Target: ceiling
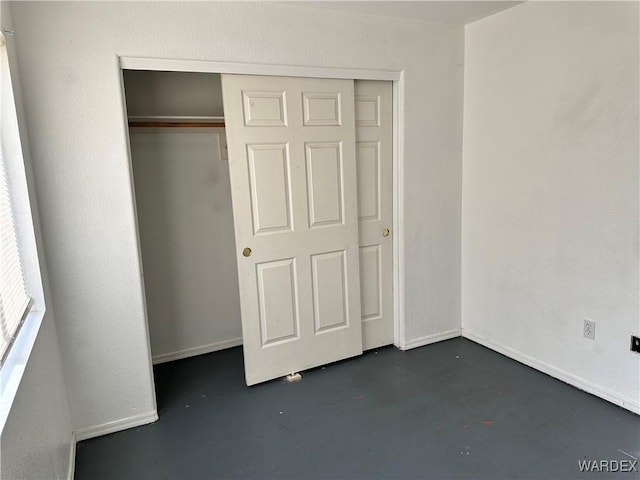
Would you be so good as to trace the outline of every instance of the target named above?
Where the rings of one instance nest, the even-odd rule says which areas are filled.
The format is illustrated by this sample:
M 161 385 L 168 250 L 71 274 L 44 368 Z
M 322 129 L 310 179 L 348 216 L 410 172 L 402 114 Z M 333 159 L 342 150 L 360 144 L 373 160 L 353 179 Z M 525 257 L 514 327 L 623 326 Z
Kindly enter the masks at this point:
M 376 15 L 380 16 L 463 25 L 473 22 L 524 2 L 520 1 L 459 1 L 455 0 L 435 1 L 420 0 L 408 1 L 328 1 L 305 0 L 288 2 L 285 3 L 356 13 Z

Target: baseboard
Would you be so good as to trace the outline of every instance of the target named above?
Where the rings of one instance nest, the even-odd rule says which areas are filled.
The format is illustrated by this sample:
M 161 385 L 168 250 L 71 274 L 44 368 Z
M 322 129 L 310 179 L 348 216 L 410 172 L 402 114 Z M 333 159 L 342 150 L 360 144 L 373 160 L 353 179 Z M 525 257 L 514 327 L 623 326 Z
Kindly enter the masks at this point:
M 181 359 L 203 354 L 210 353 L 221 350 L 242 345 L 242 338 L 240 337 L 210 344 L 169 353 L 153 356 L 152 363 L 154 364 L 158 364 Z
M 397 347 L 403 350 L 408 350 L 419 347 L 442 341 L 458 337 L 462 334 L 460 328 L 451 330 L 414 339 L 402 343 Z
M 68 480 L 74 480 L 75 470 L 76 445 L 77 443 L 75 433 L 72 432 L 71 435 L 69 455 L 68 475 L 67 476 Z
M 76 441 L 80 441 L 136 427 L 157 421 L 158 419 L 157 411 L 154 410 L 150 412 L 122 419 L 91 427 L 77 430 L 74 433 Z
M 534 358 L 502 345 L 482 336 L 473 333 L 467 330 L 462 329 L 462 336 L 465 338 L 480 344 L 488 348 L 564 382 L 581 390 L 599 397 L 632 412 L 640 415 L 640 402 L 638 401 L 621 395 L 583 378 L 575 375 Z

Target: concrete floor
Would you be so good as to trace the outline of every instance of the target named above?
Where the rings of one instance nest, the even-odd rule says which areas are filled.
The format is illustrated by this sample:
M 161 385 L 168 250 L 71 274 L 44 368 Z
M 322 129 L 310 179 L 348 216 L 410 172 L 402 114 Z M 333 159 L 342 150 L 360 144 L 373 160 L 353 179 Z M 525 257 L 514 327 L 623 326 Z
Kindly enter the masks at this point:
M 154 424 L 82 442 L 77 447 L 75 479 L 292 478 L 398 478 L 487 479 L 520 478 L 556 479 L 569 478 L 639 478 L 639 473 L 580 473 L 579 460 L 630 460 L 640 457 L 640 417 L 466 340 L 456 339 L 404 352 L 389 347 L 368 352 L 361 357 L 305 372 L 300 382 L 289 384 L 281 380 L 246 388 L 243 377 L 242 350 L 237 348 L 156 366 L 155 373 L 160 420 Z

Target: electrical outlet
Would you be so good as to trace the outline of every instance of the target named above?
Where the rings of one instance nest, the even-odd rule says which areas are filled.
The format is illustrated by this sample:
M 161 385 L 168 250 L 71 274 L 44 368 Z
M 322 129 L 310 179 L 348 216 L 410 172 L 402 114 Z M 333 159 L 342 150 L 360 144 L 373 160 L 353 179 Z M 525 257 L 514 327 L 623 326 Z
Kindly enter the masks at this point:
M 640 353 L 640 337 L 632 335 L 631 338 L 631 345 L 630 350 L 633 352 Z
M 584 319 L 584 327 L 583 334 L 585 338 L 588 338 L 592 340 L 595 340 L 595 330 L 596 326 L 595 321 Z

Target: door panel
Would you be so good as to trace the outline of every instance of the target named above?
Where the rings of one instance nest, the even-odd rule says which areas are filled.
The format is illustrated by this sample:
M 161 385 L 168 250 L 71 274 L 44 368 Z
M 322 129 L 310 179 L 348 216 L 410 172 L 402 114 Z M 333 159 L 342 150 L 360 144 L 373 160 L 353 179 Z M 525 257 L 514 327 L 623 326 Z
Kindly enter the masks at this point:
M 243 100 L 244 126 L 286 126 L 286 112 L 285 95 L 284 91 L 279 91 L 266 91 L 262 92 L 252 91 L 244 91 L 242 96 Z
M 372 221 L 380 220 L 380 141 L 359 141 L 356 147 L 358 179 L 358 194 L 359 216 L 360 221 Z
M 310 227 L 312 228 L 320 226 L 337 225 L 342 224 L 344 207 L 343 200 L 343 187 L 342 178 L 343 174 L 342 149 L 340 143 L 332 142 L 324 143 L 306 143 L 306 164 Z
M 361 310 L 363 334 L 363 349 L 369 349 L 393 343 L 392 231 L 387 237 L 383 236 L 384 229 L 391 230 L 392 222 L 392 82 L 357 80 L 355 84 L 355 107 L 358 203 L 360 263 Z
M 315 334 L 339 328 L 347 328 L 349 324 L 348 312 L 345 304 L 347 279 L 345 277 L 346 270 L 345 265 L 345 251 L 327 253 L 312 255 L 312 275 L 314 306 Z
M 261 346 L 271 345 L 285 341 L 299 338 L 298 333 L 298 305 L 297 284 L 295 272 L 295 259 L 286 259 L 273 262 L 266 262 L 256 265 L 259 303 L 259 310 L 261 333 Z
M 249 177 L 252 203 L 251 212 L 255 234 L 280 231 L 288 231 L 292 229 L 290 200 L 290 192 L 289 157 L 286 144 L 254 144 L 247 145 L 249 164 Z
M 382 315 L 381 268 L 381 245 L 372 245 L 370 246 L 360 247 L 360 269 L 361 287 L 363 284 L 366 288 L 361 288 L 361 301 L 362 319 L 363 321 L 379 319 Z
M 241 304 L 246 381 L 249 385 L 362 353 L 362 329 L 361 325 L 354 103 L 353 81 L 299 78 L 223 75 L 222 80 L 232 194 Z
M 339 92 L 334 93 L 318 92 L 303 92 L 303 100 L 304 122 L 304 126 L 337 126 L 341 125 L 341 101 Z

